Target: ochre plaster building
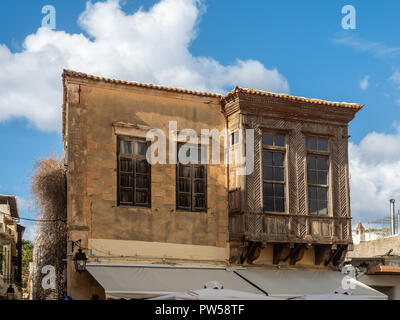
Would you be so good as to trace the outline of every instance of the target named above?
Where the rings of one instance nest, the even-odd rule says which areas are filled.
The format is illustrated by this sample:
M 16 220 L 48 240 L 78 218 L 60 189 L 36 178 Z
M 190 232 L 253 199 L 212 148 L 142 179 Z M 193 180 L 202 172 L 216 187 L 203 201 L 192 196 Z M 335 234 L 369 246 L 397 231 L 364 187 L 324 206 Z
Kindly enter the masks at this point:
M 133 297 L 147 297 L 187 289 L 182 284 L 192 285 L 190 278 L 200 281 L 224 279 L 229 273 L 225 286 L 245 290 L 248 285 L 242 276 L 230 279 L 240 271 L 226 271 L 237 268 L 264 269 L 280 267 L 297 270 L 303 269 L 324 271 L 339 264 L 352 243 L 349 190 L 348 149 L 348 124 L 362 107 L 358 104 L 330 102 L 235 87 L 228 95 L 221 95 L 103 78 L 66 70 L 63 74 L 64 97 L 63 106 L 63 134 L 67 172 L 68 251 L 67 284 L 68 294 L 75 299 Z M 144 154 L 149 145 L 145 133 L 156 127 L 166 133 L 169 160 L 170 147 L 185 142 L 169 136 L 169 121 L 177 121 L 176 134 L 188 127 L 200 134 L 202 129 L 229 130 L 231 151 L 242 144 L 242 150 L 246 150 L 246 139 L 239 139 L 238 129 L 254 129 L 254 170 L 249 175 L 238 175 L 239 164 L 215 164 L 147 164 Z M 76 273 L 72 259 L 71 241 L 81 240 L 83 250 L 88 257 L 87 272 Z M 161 288 L 151 282 L 159 276 L 162 282 L 176 280 L 176 288 Z M 212 139 L 200 148 L 210 157 Z M 140 286 L 137 274 L 147 279 L 147 285 Z M 224 158 L 224 140 L 221 135 L 220 158 Z M 190 275 L 191 270 L 198 270 L 197 274 Z M 133 277 L 137 284 L 129 284 Z

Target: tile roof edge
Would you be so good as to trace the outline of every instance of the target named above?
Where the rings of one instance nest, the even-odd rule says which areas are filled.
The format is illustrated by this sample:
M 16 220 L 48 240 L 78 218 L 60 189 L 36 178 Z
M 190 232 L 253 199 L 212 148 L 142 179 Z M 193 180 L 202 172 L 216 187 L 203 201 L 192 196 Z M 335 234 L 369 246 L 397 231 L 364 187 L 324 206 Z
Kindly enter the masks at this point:
M 120 80 L 91 75 L 85 73 L 64 69 L 62 76 L 64 82 L 66 77 L 94 80 L 95 81 L 101 81 L 109 83 L 119 84 L 146 88 L 179 93 L 188 94 L 207 97 L 219 98 L 223 97 L 219 94 L 199 91 L 185 89 L 151 84 L 148 84 L 137 82 Z
M 341 102 L 330 101 L 319 99 L 315 99 L 295 96 L 287 94 L 281 94 L 275 93 L 259 90 L 248 88 L 244 88 L 237 86 L 223 97 L 226 98 L 238 92 L 248 94 L 261 95 L 266 96 L 295 101 L 300 101 L 313 104 L 326 105 L 356 109 L 360 110 L 364 105 L 364 104 Z
M 97 81 L 101 81 L 109 83 L 128 85 L 165 91 L 188 94 L 207 97 L 219 98 L 223 101 L 234 94 L 239 92 L 249 94 L 259 95 L 294 101 L 299 101 L 319 105 L 326 105 L 360 110 L 365 104 L 361 104 L 344 102 L 337 102 L 310 98 L 300 97 L 287 94 L 281 94 L 248 88 L 244 88 L 237 86 L 231 91 L 224 95 L 214 93 L 191 90 L 180 88 L 169 87 L 165 86 L 120 80 L 96 76 L 84 73 L 66 69 L 64 69 L 62 75 L 64 85 L 65 83 L 65 78 L 68 77 L 92 80 Z

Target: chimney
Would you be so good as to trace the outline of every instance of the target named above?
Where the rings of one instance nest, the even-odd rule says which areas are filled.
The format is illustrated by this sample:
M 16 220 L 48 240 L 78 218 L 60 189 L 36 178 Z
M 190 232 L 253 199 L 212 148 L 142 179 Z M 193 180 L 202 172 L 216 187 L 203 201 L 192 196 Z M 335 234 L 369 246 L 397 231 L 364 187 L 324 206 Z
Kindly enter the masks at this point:
M 400 210 L 398 210 L 398 214 L 397 225 L 397 234 L 400 234 Z
M 391 221 L 391 235 L 395 235 L 396 233 L 395 226 L 396 222 L 395 215 L 395 199 L 390 199 L 390 203 Z

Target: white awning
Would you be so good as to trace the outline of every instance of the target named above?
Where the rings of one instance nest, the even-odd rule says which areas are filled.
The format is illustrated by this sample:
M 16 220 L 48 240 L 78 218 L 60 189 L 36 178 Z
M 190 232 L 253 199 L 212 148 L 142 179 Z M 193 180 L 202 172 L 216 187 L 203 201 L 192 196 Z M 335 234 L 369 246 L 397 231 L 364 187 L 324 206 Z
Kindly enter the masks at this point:
M 232 271 L 229 271 L 224 268 L 214 267 L 177 266 L 165 265 L 144 265 L 126 264 L 96 263 L 88 263 L 86 267 L 89 272 L 100 284 L 105 289 L 106 298 L 118 299 L 120 298 L 135 299 L 154 297 L 179 292 L 185 292 L 190 290 L 203 288 L 206 283 L 210 281 L 216 280 L 222 284 L 225 289 L 237 290 L 252 293 L 265 294 L 253 286 Z
M 255 285 L 266 292 L 272 297 L 297 297 L 307 295 L 325 295 L 331 293 L 340 288 L 347 290 L 354 296 L 358 296 L 363 299 L 371 299 L 386 300 L 387 296 L 372 288 L 352 278 L 348 277 L 337 271 L 316 271 L 294 270 L 289 270 L 244 269 L 234 271 Z

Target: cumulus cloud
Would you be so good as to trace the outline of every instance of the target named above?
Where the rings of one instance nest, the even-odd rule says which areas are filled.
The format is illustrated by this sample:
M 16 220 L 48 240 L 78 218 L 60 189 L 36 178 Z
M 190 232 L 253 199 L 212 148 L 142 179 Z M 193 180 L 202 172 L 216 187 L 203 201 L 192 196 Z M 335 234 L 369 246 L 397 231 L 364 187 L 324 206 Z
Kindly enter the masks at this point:
M 393 84 L 397 86 L 398 89 L 400 89 L 400 70 L 396 69 L 389 78 L 389 79 Z
M 361 80 L 360 84 L 360 88 L 364 91 L 369 87 L 369 77 L 370 79 L 369 75 L 367 75 Z
M 369 222 L 389 215 L 389 199 L 394 198 L 400 203 L 400 129 L 399 126 L 396 134 L 386 134 L 373 132 L 364 137 L 358 145 L 353 143 L 349 143 L 349 161 L 351 178 L 350 179 L 353 225 L 359 221 Z
M 13 54 L 6 45 L 0 45 L 0 117 L 0 121 L 15 117 L 26 117 L 40 130 L 60 130 L 61 117 L 60 110 L 62 96 L 61 77 L 62 68 L 71 69 L 101 76 L 206 91 L 222 93 L 236 85 L 277 92 L 289 92 L 289 84 L 276 68 L 267 69 L 260 61 L 238 59 L 233 65 L 224 65 L 210 57 L 197 57 L 192 55 L 189 50 L 190 43 L 196 38 L 198 22 L 204 8 L 199 0 L 162 0 L 147 11 L 141 9 L 132 14 L 126 14 L 121 8 L 118 0 L 109 0 L 104 2 L 88 3 L 84 12 L 80 15 L 78 23 L 88 36 L 40 28 L 33 34 L 27 36 L 23 44 L 23 51 Z

